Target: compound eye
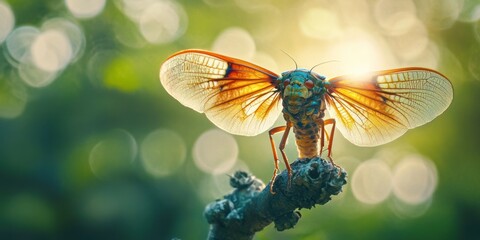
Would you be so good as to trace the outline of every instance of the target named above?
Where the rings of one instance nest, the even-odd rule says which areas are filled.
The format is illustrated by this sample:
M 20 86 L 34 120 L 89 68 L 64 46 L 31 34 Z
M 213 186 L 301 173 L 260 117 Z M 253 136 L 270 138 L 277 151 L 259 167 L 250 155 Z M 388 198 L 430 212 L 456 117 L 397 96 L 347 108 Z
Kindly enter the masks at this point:
M 290 83 L 290 79 L 286 79 L 286 81 L 285 79 L 283 83 L 285 87 L 289 85 Z
M 314 86 L 314 84 L 312 80 L 309 80 L 305 81 L 304 85 L 309 89 L 313 88 Z

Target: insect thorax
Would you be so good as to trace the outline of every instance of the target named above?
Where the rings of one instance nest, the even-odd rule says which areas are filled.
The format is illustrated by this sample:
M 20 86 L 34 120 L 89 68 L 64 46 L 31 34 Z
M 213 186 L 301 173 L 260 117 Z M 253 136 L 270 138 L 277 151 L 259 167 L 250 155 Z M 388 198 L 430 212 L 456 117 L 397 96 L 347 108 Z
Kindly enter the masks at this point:
M 320 96 L 316 97 L 312 97 L 303 100 L 299 99 L 284 99 L 283 103 L 284 107 L 283 111 L 283 115 L 286 121 L 291 123 L 294 131 L 298 153 L 298 158 L 309 158 L 317 156 L 319 153 L 319 143 L 321 123 L 324 116 L 324 109 L 325 111 L 323 100 Z

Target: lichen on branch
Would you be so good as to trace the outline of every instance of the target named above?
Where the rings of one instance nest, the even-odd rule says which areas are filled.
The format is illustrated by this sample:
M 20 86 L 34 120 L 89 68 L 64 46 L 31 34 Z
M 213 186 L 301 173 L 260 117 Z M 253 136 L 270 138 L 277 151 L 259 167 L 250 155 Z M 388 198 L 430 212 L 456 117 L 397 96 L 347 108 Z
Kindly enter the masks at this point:
M 322 205 L 331 200 L 331 196 L 339 194 L 346 183 L 347 174 L 344 170 L 334 165 L 329 161 L 316 157 L 311 159 L 299 159 L 292 163 L 292 176 L 289 183 L 288 172 L 284 171 L 276 177 L 273 189 L 276 194 L 271 194 L 269 185 L 265 186 L 262 181 L 247 173 L 240 171 L 236 172 L 230 180 L 230 184 L 234 189 L 231 193 L 218 200 L 207 205 L 204 214 L 210 226 L 208 240 L 216 239 L 235 240 L 252 239 L 256 232 L 260 231 L 273 222 L 277 230 L 281 231 L 295 227 L 301 216 L 299 210 L 303 208 L 309 209 L 318 204 Z

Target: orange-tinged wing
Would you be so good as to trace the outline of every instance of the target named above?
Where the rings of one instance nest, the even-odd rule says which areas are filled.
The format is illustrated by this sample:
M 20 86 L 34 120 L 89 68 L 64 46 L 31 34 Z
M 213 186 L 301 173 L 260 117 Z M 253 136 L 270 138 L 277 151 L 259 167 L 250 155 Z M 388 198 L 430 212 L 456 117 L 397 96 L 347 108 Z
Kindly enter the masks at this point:
M 432 120 L 446 110 L 453 98 L 453 88 L 449 80 L 442 74 L 431 69 L 413 67 L 415 68 L 404 68 L 373 72 L 362 75 L 350 75 L 337 77 L 329 80 L 326 84 L 327 92 L 325 96 L 330 115 L 337 120 L 337 126 L 340 131 L 348 140 L 357 145 L 364 146 L 375 146 L 389 142 L 403 135 L 407 130 L 424 124 Z
M 204 112 L 209 119 L 220 128 L 230 133 L 249 136 L 258 134 L 266 130 L 273 125 L 281 111 L 280 96 L 274 84 L 278 76 L 273 72 L 245 61 L 202 50 L 184 50 L 169 57 L 163 64 L 160 71 L 160 80 L 167 92 L 184 105 L 200 112 Z

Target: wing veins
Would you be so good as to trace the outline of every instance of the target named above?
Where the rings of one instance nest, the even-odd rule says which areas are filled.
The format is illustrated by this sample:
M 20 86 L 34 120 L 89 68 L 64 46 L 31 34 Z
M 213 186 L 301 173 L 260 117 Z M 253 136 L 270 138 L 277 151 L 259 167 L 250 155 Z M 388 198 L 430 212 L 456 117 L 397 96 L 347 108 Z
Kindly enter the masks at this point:
M 343 100 L 351 106 L 363 106 L 371 110 L 373 110 L 371 111 L 379 114 L 377 115 L 382 115 L 388 118 L 393 120 L 401 125 L 404 125 L 396 119 L 375 109 L 356 100 L 346 95 L 335 91 L 333 92 L 341 96 L 342 101 Z M 357 109 L 356 109 L 357 111 L 359 110 Z M 348 99 L 349 101 L 346 100 Z M 372 121 L 371 123 L 373 123 Z M 355 103 L 357 104 L 354 104 Z
M 227 100 L 213 106 L 211 107 L 213 108 L 221 106 L 242 98 L 247 97 L 248 97 L 248 99 L 253 95 L 260 94 L 258 93 L 262 93 L 275 92 L 273 91 L 264 91 L 269 88 L 271 87 L 269 86 L 267 86 L 248 93 L 247 94 L 238 96 L 234 98 L 230 98 Z M 233 89 L 228 89 L 226 90 L 222 90 L 224 91 L 235 90 Z M 212 95 L 214 96 L 210 96 L 209 100 L 213 97 L 216 95 Z M 207 110 L 209 110 L 208 108 Z

